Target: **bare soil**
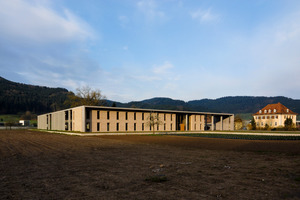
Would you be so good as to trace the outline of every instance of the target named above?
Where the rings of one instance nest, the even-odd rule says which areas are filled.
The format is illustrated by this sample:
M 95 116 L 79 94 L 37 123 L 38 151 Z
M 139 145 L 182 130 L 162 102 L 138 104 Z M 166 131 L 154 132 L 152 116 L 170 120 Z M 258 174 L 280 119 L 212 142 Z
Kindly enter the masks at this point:
M 107 136 L 89 137 L 71 136 L 24 130 L 19 131 L 15 130 L 9 131 L 0 131 L 0 199 L 300 199 L 300 141 L 261 141 L 218 139 L 208 138 L 176 136 Z

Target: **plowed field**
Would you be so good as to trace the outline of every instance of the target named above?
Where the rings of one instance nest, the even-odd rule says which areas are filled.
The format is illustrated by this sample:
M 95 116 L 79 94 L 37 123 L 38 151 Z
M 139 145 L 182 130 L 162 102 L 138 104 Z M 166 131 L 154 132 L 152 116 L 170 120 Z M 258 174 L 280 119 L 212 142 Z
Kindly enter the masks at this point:
M 71 136 L 23 130 L 21 131 L 0 131 L 0 199 L 7 199 L 300 199 L 300 141 L 253 141 L 174 136 L 110 136 L 88 137 Z

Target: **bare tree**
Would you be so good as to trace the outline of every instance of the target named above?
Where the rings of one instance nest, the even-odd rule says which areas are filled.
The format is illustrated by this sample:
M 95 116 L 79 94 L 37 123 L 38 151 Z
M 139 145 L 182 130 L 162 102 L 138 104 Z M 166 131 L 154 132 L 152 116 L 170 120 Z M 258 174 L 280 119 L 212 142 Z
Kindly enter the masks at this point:
M 149 126 L 151 130 L 152 128 L 153 134 L 155 134 L 155 125 L 157 125 L 157 128 L 161 123 L 162 125 L 162 121 L 160 121 L 158 113 L 152 113 L 152 111 L 147 119 L 148 120 L 147 125 L 148 126 Z
M 75 93 L 70 93 L 68 96 L 67 100 L 65 101 L 65 105 L 69 107 L 74 107 L 84 105 L 94 106 L 98 106 L 105 105 L 106 101 L 106 97 L 105 96 L 101 94 L 101 91 L 97 89 L 95 90 L 92 89 L 88 86 L 82 86 L 84 87 L 77 88 L 76 91 L 76 95 L 73 94 Z

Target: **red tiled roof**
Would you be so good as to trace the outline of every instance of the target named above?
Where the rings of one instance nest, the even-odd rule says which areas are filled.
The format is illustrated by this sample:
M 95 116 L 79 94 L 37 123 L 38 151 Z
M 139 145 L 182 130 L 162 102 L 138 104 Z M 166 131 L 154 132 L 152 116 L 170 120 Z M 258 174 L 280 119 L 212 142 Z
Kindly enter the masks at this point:
M 269 104 L 262 109 L 261 110 L 261 114 L 259 110 L 257 113 L 253 114 L 255 115 L 259 115 L 272 114 L 291 114 L 296 115 L 298 114 L 289 109 L 285 106 L 280 103 L 276 103 L 278 104 Z

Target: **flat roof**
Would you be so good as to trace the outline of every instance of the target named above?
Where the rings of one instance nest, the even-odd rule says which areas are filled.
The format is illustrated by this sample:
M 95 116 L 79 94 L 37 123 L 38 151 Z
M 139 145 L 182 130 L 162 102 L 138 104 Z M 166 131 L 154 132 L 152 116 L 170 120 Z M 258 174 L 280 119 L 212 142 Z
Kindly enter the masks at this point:
M 231 113 L 223 113 L 205 112 L 191 111 L 187 111 L 169 110 L 151 109 L 136 108 L 132 108 L 116 107 L 97 106 L 96 106 L 85 106 L 83 107 L 94 109 L 92 108 L 101 110 L 106 109 L 114 110 L 127 111 L 131 111 L 148 112 L 158 112 L 162 113 L 162 112 L 166 113 L 189 114 L 204 114 L 209 115 L 207 114 L 220 115 L 235 115 Z

